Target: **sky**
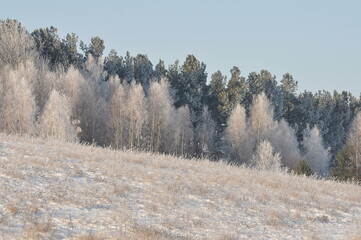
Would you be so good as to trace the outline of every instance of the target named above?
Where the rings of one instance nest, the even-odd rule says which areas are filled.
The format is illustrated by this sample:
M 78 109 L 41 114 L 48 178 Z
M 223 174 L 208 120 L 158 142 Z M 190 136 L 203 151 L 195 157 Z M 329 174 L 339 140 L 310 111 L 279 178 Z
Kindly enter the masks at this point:
M 63 38 L 68 33 L 74 32 L 87 44 L 91 37 L 98 36 L 105 41 L 105 55 L 113 48 L 123 57 L 128 50 L 134 57 L 137 53 L 147 54 L 154 65 L 162 58 L 167 66 L 174 63 L 178 59 L 182 64 L 188 54 L 192 54 L 207 65 L 208 78 L 218 70 L 230 77 L 229 70 L 234 66 L 239 67 L 243 76 L 247 77 L 250 72 L 266 69 L 277 77 L 277 81 L 281 80 L 284 73 L 291 73 L 298 82 L 300 92 L 307 90 L 314 92 L 320 90 L 336 91 L 346 90 L 358 97 L 361 92 L 361 12 L 361 1 L 341 0 L 337 1 L 331 0 L 272 0 L 224 0 L 220 1 L 208 0 L 174 0 L 90 1 L 69 0 L 57 1 L 19 1 L 14 0 L 1 2 L 0 19 L 11 18 L 19 20 L 30 32 L 36 29 L 53 26 L 57 28 L 59 36 Z

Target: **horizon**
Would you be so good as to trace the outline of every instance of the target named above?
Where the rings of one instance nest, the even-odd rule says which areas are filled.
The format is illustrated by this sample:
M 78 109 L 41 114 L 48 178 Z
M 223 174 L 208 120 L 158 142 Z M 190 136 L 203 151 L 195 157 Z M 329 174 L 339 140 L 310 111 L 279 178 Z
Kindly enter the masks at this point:
M 280 0 L 275 2 L 257 1 L 250 3 L 240 3 L 236 1 L 217 2 L 209 0 L 206 4 L 201 1 L 179 1 L 171 3 L 166 1 L 148 2 L 144 1 L 126 2 L 109 1 L 99 4 L 94 1 L 78 2 L 58 2 L 50 4 L 44 1 L 28 2 L 5 2 L 0 12 L 3 19 L 10 18 L 17 19 L 31 32 L 38 28 L 43 28 L 53 26 L 57 28 L 59 37 L 63 38 L 68 33 L 74 32 L 87 45 L 91 37 L 98 36 L 105 41 L 104 58 L 113 48 L 123 57 L 127 50 L 134 56 L 139 53 L 146 54 L 155 66 L 160 59 L 164 60 L 166 67 L 178 60 L 182 63 L 188 54 L 193 54 L 200 61 L 205 63 L 209 81 L 212 74 L 219 70 L 225 75 L 230 76 L 229 70 L 234 66 L 240 67 L 242 76 L 247 77 L 250 72 L 258 72 L 263 69 L 269 70 L 279 83 L 284 73 L 290 73 L 298 83 L 298 93 L 308 90 L 314 93 L 320 90 L 333 91 L 348 91 L 358 98 L 361 93 L 360 85 L 361 75 L 357 70 L 361 59 L 361 33 L 356 31 L 361 22 L 361 17 L 357 14 L 361 8 L 361 2 L 345 0 L 342 4 L 335 1 L 301 2 Z

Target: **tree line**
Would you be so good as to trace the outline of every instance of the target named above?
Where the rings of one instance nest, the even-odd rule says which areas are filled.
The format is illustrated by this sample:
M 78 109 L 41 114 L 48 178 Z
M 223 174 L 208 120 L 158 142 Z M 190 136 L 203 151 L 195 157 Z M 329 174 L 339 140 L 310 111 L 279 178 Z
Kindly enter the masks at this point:
M 215 160 L 223 159 L 235 164 L 244 164 L 262 169 L 277 170 L 284 168 L 303 174 L 316 174 L 323 177 L 331 176 L 341 180 L 360 179 L 361 145 L 361 99 L 346 91 L 338 92 L 319 91 L 315 93 L 308 91 L 297 93 L 298 82 L 288 73 L 284 74 L 280 82 L 268 71 L 252 72 L 246 77 L 242 76 L 239 67 L 231 67 L 229 80 L 220 70 L 212 74 L 208 83 L 205 63 L 201 62 L 193 55 L 188 55 L 182 64 L 177 60 L 167 67 L 161 59 L 155 66 L 145 54 L 119 56 L 115 50 L 111 50 L 107 56 L 103 57 L 104 41 L 98 37 L 93 37 L 88 45 L 81 41 L 78 47 L 78 37 L 73 32 L 61 40 L 55 27 L 37 29 L 30 34 L 17 20 L 0 20 L 0 130 L 4 132 L 95 144 L 120 149 L 130 149 L 172 154 L 187 157 L 205 157 Z

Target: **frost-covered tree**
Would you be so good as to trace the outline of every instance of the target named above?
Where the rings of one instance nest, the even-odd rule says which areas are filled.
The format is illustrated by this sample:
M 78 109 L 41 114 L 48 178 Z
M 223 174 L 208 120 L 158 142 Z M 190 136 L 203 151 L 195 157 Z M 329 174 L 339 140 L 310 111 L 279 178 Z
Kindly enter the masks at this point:
M 262 140 L 258 145 L 255 153 L 252 157 L 252 165 L 257 169 L 264 170 L 279 171 L 281 168 L 281 158 L 279 153 L 278 152 L 274 152 L 274 148 L 272 147 L 271 143 L 266 140 Z
M 154 77 L 159 81 L 163 78 L 165 78 L 167 75 L 167 69 L 165 67 L 164 61 L 160 59 L 158 63 L 158 64 L 155 65 L 154 73 Z
M 252 155 L 252 151 L 253 139 L 250 135 L 248 126 L 246 118 L 245 108 L 241 105 L 237 104 L 233 110 L 227 122 L 227 126 L 225 130 L 225 137 L 227 145 L 227 151 L 229 154 L 232 162 L 241 163 L 247 163 L 250 159 Z
M 121 77 L 122 75 L 122 65 L 123 61 L 122 57 L 118 56 L 117 50 L 111 49 L 107 57 L 105 57 L 104 69 L 106 70 L 109 75 L 109 76 L 113 76 L 118 75 L 118 77 Z
M 70 105 L 72 112 L 72 116 L 76 118 L 78 113 L 77 108 L 79 107 L 81 90 L 82 86 L 84 86 L 86 80 L 85 80 L 83 75 L 81 74 L 79 70 L 72 66 L 70 66 L 64 74 L 63 74 L 59 77 L 60 79 L 59 83 L 58 90 L 61 94 L 65 94 L 68 98 L 70 103 Z
M 71 33 L 66 35 L 65 39 L 63 39 L 61 44 L 62 46 L 62 61 L 63 65 L 67 68 L 71 66 L 79 66 L 82 56 L 77 51 L 77 47 L 78 37 L 75 33 Z
M 114 82 L 119 79 L 117 78 L 109 80 L 113 86 L 111 97 L 109 103 L 110 116 L 109 121 L 109 128 L 110 128 L 109 132 L 112 146 L 117 149 L 121 149 L 121 148 L 126 146 L 125 135 L 126 128 L 125 121 L 126 107 L 125 103 L 126 99 L 126 90 L 120 82 Z
M 127 135 L 127 147 L 130 149 L 140 149 L 142 146 L 144 150 L 145 141 L 143 131 L 143 129 L 147 120 L 147 108 L 146 101 L 143 89 L 141 85 L 134 82 L 132 82 L 126 96 L 126 109 L 125 116 Z
M 53 90 L 50 95 L 49 99 L 41 116 L 39 126 L 39 135 L 45 138 L 56 139 L 64 141 L 70 141 L 72 142 L 77 140 L 76 132 L 76 128 L 72 123 L 71 114 L 71 110 L 69 102 L 66 96 L 60 94 L 55 90 Z
M 85 80 L 80 89 L 79 98 L 79 103 L 77 106 L 77 113 L 76 117 L 80 122 L 81 133 L 80 134 L 80 140 L 90 143 L 96 143 L 100 145 L 104 145 L 107 144 L 107 131 L 106 124 L 108 115 L 108 111 L 106 101 L 103 94 L 106 92 L 105 81 L 102 81 L 105 77 L 102 64 L 97 62 L 90 54 L 85 64 L 85 68 L 83 74 Z
M 355 175 L 356 179 L 360 179 L 361 177 L 361 126 L 361 112 L 358 112 L 355 118 L 352 123 L 349 133 L 348 137 L 347 142 L 353 149 L 353 153 L 351 156 L 352 162 L 354 162 L 355 170 Z
M 252 105 L 250 108 L 250 117 L 249 119 L 251 128 L 254 135 L 256 139 L 257 144 L 263 139 L 268 139 L 270 132 L 275 126 L 275 122 L 273 118 L 273 107 L 264 93 L 262 92 L 261 94 L 257 95 L 253 101 Z
M 259 74 L 255 72 L 250 73 L 247 81 L 249 89 L 246 96 L 245 103 L 248 108 L 252 101 L 255 97 L 263 92 L 267 97 L 273 105 L 274 117 L 277 121 L 281 118 L 283 114 L 283 95 L 281 89 L 281 87 L 277 85 L 276 77 L 266 70 L 261 70 Z
M 212 118 L 210 113 L 209 112 L 207 107 L 204 107 L 202 115 L 199 123 L 195 130 L 195 153 L 197 157 L 208 157 L 212 158 L 214 156 L 212 156 L 215 150 L 216 125 Z
M 35 129 L 34 126 L 36 109 L 35 100 L 32 93 L 32 86 L 24 76 L 21 71 L 17 70 L 10 70 L 7 68 L 5 76 L 3 75 L 0 80 L 0 91 L 1 89 L 0 98 L 1 102 L 0 107 L 0 130 L 10 133 L 16 133 L 21 135 L 28 134 L 33 134 Z
M 297 99 L 296 92 L 298 88 L 298 82 L 294 80 L 292 75 L 288 73 L 286 73 L 285 75 L 284 73 L 282 80 L 280 81 L 281 83 L 281 88 L 284 100 L 283 109 L 283 118 L 292 126 L 294 126 L 296 122 L 297 115 L 296 114 L 295 108 L 297 103 Z
M 20 63 L 28 60 L 32 60 L 36 54 L 36 50 L 34 42 L 30 35 L 22 25 L 18 21 L 10 19 L 0 20 L 0 67 L 5 65 L 9 65 L 13 67 L 17 67 Z
M 161 82 L 152 82 L 150 86 L 148 100 L 148 106 L 149 104 L 148 113 L 149 118 L 148 120 L 149 124 L 148 129 L 148 150 L 156 152 L 167 152 L 170 150 L 168 141 L 169 141 L 168 137 L 171 133 L 172 129 L 170 128 L 171 124 L 171 118 L 174 113 L 173 102 L 169 92 L 169 88 L 168 83 L 166 79 L 162 79 Z
M 80 41 L 80 47 L 83 51 L 87 59 L 88 58 L 90 54 L 95 60 L 97 62 L 101 62 L 100 58 L 102 57 L 104 49 L 105 49 L 104 40 L 103 41 L 100 37 L 96 36 L 97 37 L 92 37 L 89 46 L 83 43 L 85 42 Z
M 191 120 L 190 112 L 187 106 L 184 106 L 177 109 L 175 117 L 173 124 L 174 131 L 173 134 L 174 148 L 173 152 L 176 154 L 183 156 L 189 156 L 187 157 L 193 156 L 193 141 L 194 137 L 193 128 Z
M 328 151 L 324 148 L 322 137 L 317 127 L 316 126 L 311 129 L 307 128 L 304 134 L 304 139 L 302 144 L 304 149 L 304 157 L 312 171 L 323 177 L 327 176 L 329 171 L 330 161 L 330 155 Z
M 187 105 L 192 115 L 192 123 L 196 126 L 199 120 L 203 110 L 203 106 L 206 98 L 207 92 L 207 88 L 206 84 L 207 80 L 206 65 L 202 63 L 193 55 L 188 55 L 186 59 L 180 68 L 177 62 L 169 67 L 168 76 L 169 81 L 174 93 L 175 106 L 176 108 Z
M 147 55 L 139 54 L 134 58 L 134 78 L 136 82 L 141 84 L 144 90 L 147 92 L 149 88 L 151 79 L 152 79 L 154 75 L 153 66 Z
M 276 125 L 276 126 L 273 130 L 270 135 L 270 139 L 269 140 L 276 151 L 280 153 L 282 164 L 287 167 L 294 170 L 301 160 L 301 155 L 298 146 L 297 138 L 296 137 L 295 132 L 288 124 L 283 118 Z

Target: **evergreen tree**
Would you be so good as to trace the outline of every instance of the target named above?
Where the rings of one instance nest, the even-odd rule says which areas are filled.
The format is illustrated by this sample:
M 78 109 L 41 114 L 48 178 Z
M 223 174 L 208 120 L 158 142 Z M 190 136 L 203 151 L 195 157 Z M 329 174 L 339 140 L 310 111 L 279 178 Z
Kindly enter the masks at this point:
M 210 89 L 209 91 L 210 93 L 208 101 L 209 108 L 213 115 L 213 117 L 216 121 L 218 125 L 219 126 L 225 124 L 228 116 L 228 98 L 226 88 L 226 76 L 223 76 L 221 72 L 219 71 L 218 71 L 212 75 L 210 83 Z
M 353 161 L 353 155 L 354 157 L 356 152 L 355 152 L 353 147 L 350 145 L 346 144 L 336 155 L 335 159 L 333 163 L 333 168 L 330 175 L 334 178 L 341 181 L 345 181 L 349 180 L 356 179 L 356 170 L 355 161 Z
M 122 67 L 122 63 L 123 59 L 117 55 L 117 53 L 113 48 L 109 53 L 107 57 L 105 57 L 104 65 L 104 69 L 108 74 L 110 76 L 108 77 L 118 75 L 116 76 L 121 77 L 123 76 Z
M 62 40 L 62 59 L 63 65 L 67 68 L 68 68 L 73 65 L 74 66 L 79 67 L 82 57 L 77 51 L 77 48 L 78 36 L 75 35 L 75 33 L 71 33 L 66 35 L 65 39 Z
M 247 79 L 249 90 L 246 95 L 245 102 L 247 109 L 251 105 L 253 98 L 258 95 L 263 91 L 267 97 L 272 103 L 274 107 L 274 116 L 277 121 L 283 116 L 283 97 L 281 89 L 277 84 L 276 77 L 271 75 L 270 71 L 264 70 L 260 70 L 262 71 L 258 74 L 254 72 L 250 73 L 248 79 Z
M 307 126 L 312 127 L 316 125 L 318 121 L 319 117 L 319 110 L 317 107 L 316 99 L 315 99 L 314 95 L 310 92 L 305 91 L 298 96 L 298 104 L 296 105 L 295 112 L 295 120 L 296 118 L 295 124 L 297 127 L 297 138 L 300 143 L 303 139 L 303 136 L 304 132 L 307 127 Z
M 227 113 L 228 113 L 227 117 L 228 117 L 233 109 L 239 104 L 243 103 L 244 100 L 246 95 L 247 89 L 247 84 L 245 80 L 245 78 L 240 75 L 241 73 L 238 67 L 234 66 L 230 71 L 231 73 L 231 77 L 227 85 L 227 92 L 228 100 Z
M 294 80 L 291 74 L 287 73 L 285 74 L 284 74 L 282 79 L 281 82 L 281 88 L 284 100 L 283 109 L 284 114 L 283 117 L 291 126 L 295 126 L 297 122 L 297 114 L 295 109 L 297 104 L 297 99 L 296 92 L 298 88 L 298 82 Z
M 296 165 L 295 171 L 294 169 L 295 174 L 299 175 L 303 175 L 310 176 L 314 174 L 314 173 L 308 165 L 306 160 L 302 160 L 302 162 L 301 160 L 297 166 Z
M 154 75 L 153 66 L 149 59 L 148 59 L 147 55 L 138 54 L 134 59 L 134 78 L 136 82 L 141 84 L 146 92 L 148 91 L 150 84 L 150 82 Z
M 52 68 L 56 67 L 60 62 L 61 64 L 62 56 L 62 43 L 57 33 L 57 28 L 56 28 L 52 26 L 50 28 L 38 29 L 34 30 L 31 34 L 35 42 L 37 48 L 39 52 L 44 58 L 49 60 L 50 65 Z
M 89 46 L 88 46 L 82 41 L 80 41 L 80 46 L 81 50 L 84 52 L 86 59 L 90 54 L 94 59 L 96 61 L 97 61 L 102 57 L 104 49 L 105 49 L 104 40 L 103 41 L 100 37 L 96 36 L 97 37 L 92 37 Z
M 172 79 L 170 76 L 169 78 L 171 86 L 176 90 L 175 106 L 178 107 L 188 105 L 192 116 L 192 122 L 195 127 L 200 119 L 203 109 L 203 105 L 205 101 L 207 88 L 206 83 L 207 79 L 206 66 L 205 64 L 198 61 L 194 55 L 188 55 L 185 61 L 181 67 L 181 77 L 177 79 Z
M 159 64 L 156 64 L 154 71 L 154 77 L 159 81 L 163 78 L 167 77 L 167 69 L 165 67 L 164 61 L 160 59 L 158 63 Z
M 346 134 L 350 126 L 351 122 L 351 114 L 349 104 L 348 96 L 347 92 L 343 92 L 340 94 L 334 90 L 333 99 L 333 106 L 332 111 L 329 115 L 329 120 L 328 129 L 324 137 L 325 141 L 330 148 L 333 156 L 340 150 L 345 142 L 346 138 Z

